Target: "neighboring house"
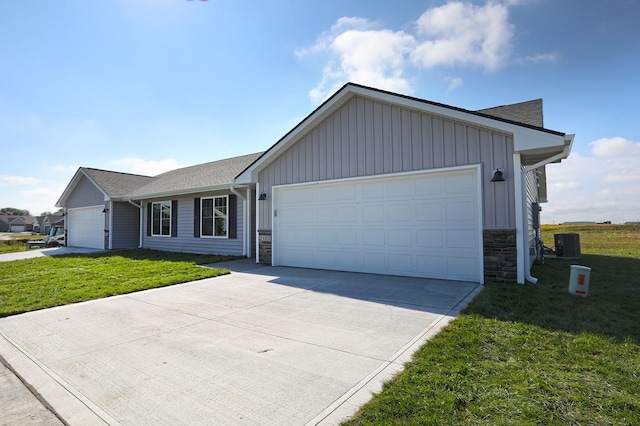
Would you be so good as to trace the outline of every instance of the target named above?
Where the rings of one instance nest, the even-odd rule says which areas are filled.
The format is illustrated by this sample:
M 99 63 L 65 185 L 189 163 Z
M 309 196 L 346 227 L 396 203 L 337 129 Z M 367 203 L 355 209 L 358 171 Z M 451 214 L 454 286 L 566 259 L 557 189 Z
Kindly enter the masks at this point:
M 34 218 L 34 231 L 45 235 L 49 233 L 53 225 L 64 223 L 64 215 L 50 214 L 52 215 L 45 215 Z
M 541 99 L 477 111 L 471 111 L 349 83 L 342 88 L 265 152 L 175 170 L 153 178 L 80 168 L 57 204 L 67 210 L 68 243 L 103 248 L 138 247 L 199 253 L 242 254 L 267 264 L 471 281 L 535 281 L 529 272 L 538 250 L 539 204 L 546 201 L 546 165 L 568 157 L 574 136 L 543 128 Z M 108 187 L 104 180 L 119 183 Z M 118 213 L 126 207 L 128 214 Z
M 122 249 L 139 247 L 173 251 L 245 255 L 251 254 L 255 243 L 254 233 L 248 231 L 253 228 L 253 192 L 244 187 L 240 193 L 233 185 L 234 177 L 251 164 L 262 153 L 258 153 L 174 170 L 154 177 L 136 175 L 86 168 L 79 169 L 56 205 L 67 210 L 67 245 L 106 249 Z
M 0 232 L 31 232 L 33 229 L 34 217 L 30 216 L 4 215 L 0 215 Z
M 75 174 L 58 201 L 56 205 L 65 209 L 66 241 L 66 245 L 102 249 L 116 249 L 135 248 L 139 246 L 140 213 L 138 206 L 129 202 L 128 194 L 135 189 L 151 181 L 152 177 L 80 167 Z

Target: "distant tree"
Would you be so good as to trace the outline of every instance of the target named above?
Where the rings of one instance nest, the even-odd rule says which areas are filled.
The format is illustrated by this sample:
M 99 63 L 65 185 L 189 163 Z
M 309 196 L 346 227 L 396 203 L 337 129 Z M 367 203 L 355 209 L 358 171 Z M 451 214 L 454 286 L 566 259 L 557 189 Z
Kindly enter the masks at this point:
M 29 216 L 30 214 L 29 210 L 24 210 L 10 207 L 6 207 L 4 208 L 0 208 L 0 214 L 7 215 L 25 216 Z
M 59 208 L 56 212 L 46 211 L 42 212 L 40 215 L 40 216 L 51 215 L 62 215 L 64 212 L 64 208 Z

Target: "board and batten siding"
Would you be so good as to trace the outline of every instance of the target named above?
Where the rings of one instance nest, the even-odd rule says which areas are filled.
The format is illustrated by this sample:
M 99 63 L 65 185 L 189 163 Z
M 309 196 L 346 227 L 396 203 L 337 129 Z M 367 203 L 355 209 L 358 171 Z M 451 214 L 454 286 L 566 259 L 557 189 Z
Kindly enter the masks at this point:
M 515 218 L 513 164 L 513 137 L 509 135 L 430 114 L 361 97 L 356 96 L 302 136 L 275 160 L 259 173 L 260 190 L 269 193 L 267 200 L 258 202 L 260 220 L 259 229 L 271 229 L 271 186 L 414 171 L 478 164 L 482 164 L 483 208 L 483 228 L 488 229 L 515 229 Z M 489 183 L 496 167 L 505 171 L 506 182 Z
M 239 197 L 236 204 L 237 218 L 237 239 L 211 238 L 194 238 L 194 198 L 226 195 L 230 194 L 217 192 L 215 193 L 197 194 L 186 196 L 156 199 L 143 202 L 144 209 L 143 220 L 143 247 L 148 249 L 203 254 L 242 255 L 243 251 L 244 219 L 243 202 Z M 177 232 L 177 237 L 153 236 L 147 236 L 147 206 L 150 202 L 177 200 L 178 209 Z
M 103 193 L 90 181 L 86 177 L 82 176 L 76 187 L 70 195 L 66 203 L 66 208 L 72 208 L 92 206 L 101 205 L 105 203 L 105 198 Z
M 110 204 L 112 210 L 111 249 L 128 249 L 139 247 L 140 229 L 139 221 L 140 217 L 140 209 L 127 202 L 114 202 Z

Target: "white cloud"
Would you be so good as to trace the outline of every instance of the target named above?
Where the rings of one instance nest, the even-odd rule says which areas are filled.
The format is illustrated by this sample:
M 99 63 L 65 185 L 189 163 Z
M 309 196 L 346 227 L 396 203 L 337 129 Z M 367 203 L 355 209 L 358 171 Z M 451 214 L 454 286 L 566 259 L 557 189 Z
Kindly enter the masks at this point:
M 439 7 L 427 10 L 417 21 L 417 31 L 419 36 L 424 38 L 411 54 L 411 59 L 415 64 L 428 68 L 439 66 L 471 65 L 480 67 L 488 71 L 493 71 L 503 66 L 510 53 L 513 34 L 513 25 L 508 22 L 509 13 L 508 8 L 502 4 L 490 2 L 482 6 L 476 6 L 469 3 L 454 1 Z
M 315 102 L 323 101 L 347 81 L 355 82 L 404 93 L 410 90 L 409 81 L 404 77 L 405 58 L 412 48 L 415 42 L 413 37 L 401 31 L 395 32 L 388 30 L 374 30 L 375 24 L 361 18 L 341 18 L 328 33 L 323 34 L 312 48 L 297 52 L 298 56 L 319 52 L 328 52 L 332 58 L 324 68 L 321 82 L 309 92 L 309 96 Z
M 600 157 L 596 155 L 582 155 L 573 152 L 568 159 L 559 164 L 547 165 L 547 178 L 549 203 L 543 206 L 542 219 L 544 223 L 558 223 L 570 221 L 602 221 L 609 220 L 615 223 L 638 220 L 640 216 L 640 199 L 637 188 L 640 181 L 640 166 L 637 157 Z
M 534 55 L 526 56 L 518 62 L 523 63 L 533 63 L 535 64 L 543 62 L 554 62 L 559 61 L 560 55 L 556 53 L 539 53 Z
M 613 137 L 611 138 L 602 138 L 592 142 L 590 144 L 593 154 L 602 158 L 625 157 L 640 157 L 640 142 L 634 142 L 621 137 Z
M 308 93 L 313 102 L 323 101 L 347 81 L 351 81 L 401 93 L 412 93 L 411 80 L 406 73 L 412 69 L 431 69 L 437 67 L 478 67 L 487 71 L 494 71 L 505 65 L 510 55 L 513 36 L 513 25 L 509 23 L 509 11 L 507 5 L 516 3 L 487 2 L 483 7 L 454 0 L 442 6 L 429 9 L 414 22 L 413 33 L 382 28 L 376 23 L 360 17 L 342 17 L 327 31 L 320 35 L 312 47 L 295 51 L 300 58 L 310 55 L 327 55 L 320 83 Z M 461 80 L 451 79 L 449 91 L 459 87 Z
M 450 92 L 460 87 L 464 84 L 464 82 L 461 78 L 457 77 L 449 77 L 444 80 L 448 82 L 447 92 Z
M 138 174 L 152 176 L 176 169 L 180 167 L 175 159 L 166 159 L 157 161 L 151 160 L 146 160 L 138 158 L 126 157 L 112 162 L 112 164 L 122 171 L 128 173 Z
M 40 180 L 36 178 L 32 177 L 18 176 L 11 176 L 3 175 L 5 176 L 0 176 L 0 180 L 13 184 L 20 185 L 29 185 L 36 184 L 41 181 Z

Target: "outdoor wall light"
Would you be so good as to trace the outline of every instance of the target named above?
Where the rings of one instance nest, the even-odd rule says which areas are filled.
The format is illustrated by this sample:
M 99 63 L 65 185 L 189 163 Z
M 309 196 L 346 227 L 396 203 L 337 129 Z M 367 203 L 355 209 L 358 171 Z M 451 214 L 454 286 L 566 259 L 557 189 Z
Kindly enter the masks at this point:
M 261 201 L 263 201 L 267 199 L 267 194 L 265 193 L 260 193 L 258 200 Z
M 502 170 L 498 169 L 496 169 L 493 176 L 490 181 L 493 182 L 500 182 L 505 181 L 504 174 Z
M 108 208 L 104 208 L 102 212 L 105 213 L 106 213 L 110 210 Z

